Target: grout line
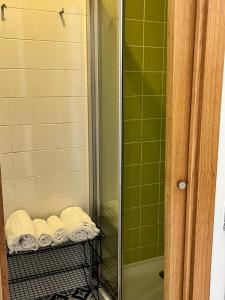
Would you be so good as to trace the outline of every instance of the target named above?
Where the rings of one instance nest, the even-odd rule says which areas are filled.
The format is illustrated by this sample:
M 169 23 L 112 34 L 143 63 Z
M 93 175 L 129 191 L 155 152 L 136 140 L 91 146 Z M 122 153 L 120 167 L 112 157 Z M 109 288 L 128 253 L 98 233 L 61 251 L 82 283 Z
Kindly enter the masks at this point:
M 163 24 L 166 22 L 164 21 L 160 21 L 150 20 L 146 20 L 145 17 L 145 9 L 144 11 L 144 18 L 143 20 L 139 19 L 129 18 L 125 18 L 125 21 L 132 21 L 141 22 L 143 21 L 147 23 L 150 23 Z M 145 4 L 144 2 L 144 6 L 145 8 Z

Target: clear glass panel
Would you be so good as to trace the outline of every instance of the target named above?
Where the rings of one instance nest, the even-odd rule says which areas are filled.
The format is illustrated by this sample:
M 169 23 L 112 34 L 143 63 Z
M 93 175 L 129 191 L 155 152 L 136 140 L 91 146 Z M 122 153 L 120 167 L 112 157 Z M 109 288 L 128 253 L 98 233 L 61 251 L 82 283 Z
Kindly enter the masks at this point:
M 96 8 L 95 20 L 96 30 L 96 42 L 95 51 L 97 52 L 98 70 L 98 95 L 95 100 L 98 102 L 96 103 L 98 118 L 97 123 L 97 134 L 98 154 L 97 152 L 99 184 L 98 196 L 100 220 L 100 227 L 105 236 L 102 243 L 102 253 L 103 261 L 101 278 L 104 284 L 114 298 L 118 299 L 118 275 L 120 272 L 120 259 L 118 255 L 120 247 L 119 243 L 120 221 L 121 214 L 118 214 L 121 195 L 121 125 L 120 116 L 122 99 L 121 98 L 121 53 L 120 48 L 122 48 L 120 33 L 120 15 L 121 13 L 119 0 L 101 0 L 96 2 Z

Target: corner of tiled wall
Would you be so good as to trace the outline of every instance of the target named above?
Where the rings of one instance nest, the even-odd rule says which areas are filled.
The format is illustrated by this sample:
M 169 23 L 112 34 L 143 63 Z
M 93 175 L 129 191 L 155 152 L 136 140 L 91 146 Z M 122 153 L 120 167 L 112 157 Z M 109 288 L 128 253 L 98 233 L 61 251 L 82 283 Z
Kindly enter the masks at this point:
M 124 57 L 124 161 L 123 217 L 124 221 L 124 263 L 127 264 L 163 255 L 164 192 L 165 128 L 165 95 L 166 59 L 166 42 L 167 0 L 143 0 L 137 1 L 125 0 L 125 34 Z
M 86 0 L 17 0 L 6 0 L 5 21 L 0 20 L 0 146 L 5 216 L 16 209 L 21 208 L 27 209 L 33 217 L 45 217 L 52 213 L 57 213 L 67 205 L 80 205 L 88 210 L 88 148 L 87 73 Z M 60 18 L 59 11 L 64 8 L 65 14 Z

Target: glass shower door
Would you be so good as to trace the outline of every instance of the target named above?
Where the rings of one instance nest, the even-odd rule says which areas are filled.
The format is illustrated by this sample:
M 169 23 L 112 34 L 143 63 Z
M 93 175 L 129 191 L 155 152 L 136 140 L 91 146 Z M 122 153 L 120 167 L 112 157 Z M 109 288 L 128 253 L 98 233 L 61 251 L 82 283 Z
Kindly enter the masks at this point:
M 99 221 L 99 225 L 104 235 L 102 243 L 102 255 L 103 261 L 101 273 L 102 284 L 115 300 L 120 298 L 121 264 L 121 180 L 122 126 L 121 118 L 122 96 L 122 1 L 118 0 L 90 1 L 91 23 L 91 32 L 92 46 L 92 62 L 93 66 L 92 73 L 92 85 L 93 147 L 95 154 L 93 186 L 96 187 L 93 194 L 94 200 L 93 208 L 94 214 L 98 216 Z

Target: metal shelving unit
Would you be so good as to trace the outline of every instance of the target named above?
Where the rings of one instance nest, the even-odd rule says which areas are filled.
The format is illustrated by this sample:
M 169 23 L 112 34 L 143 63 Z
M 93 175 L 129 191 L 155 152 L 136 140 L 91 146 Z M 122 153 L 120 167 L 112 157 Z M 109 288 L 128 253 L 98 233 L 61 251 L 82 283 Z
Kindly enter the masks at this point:
M 62 245 L 49 247 L 41 249 L 35 252 L 22 252 L 12 255 L 8 255 L 9 280 L 10 298 L 13 300 L 30 300 L 77 299 L 87 299 L 95 289 L 98 300 L 99 276 L 99 266 L 101 263 L 101 257 L 98 255 L 97 250 L 101 241 L 101 234 L 95 239 L 77 243 L 69 242 Z

